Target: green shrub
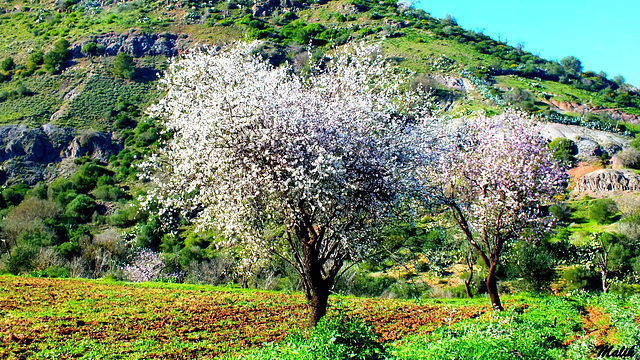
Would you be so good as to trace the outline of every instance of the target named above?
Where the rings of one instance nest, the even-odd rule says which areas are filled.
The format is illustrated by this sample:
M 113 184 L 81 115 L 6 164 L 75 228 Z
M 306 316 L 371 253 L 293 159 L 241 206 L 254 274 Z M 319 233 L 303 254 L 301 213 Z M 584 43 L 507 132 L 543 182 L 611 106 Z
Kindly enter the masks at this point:
M 151 249 L 155 251 L 159 249 L 162 239 L 163 234 L 161 225 L 159 219 L 154 217 L 148 219 L 146 225 L 144 222 L 137 227 L 135 243 L 136 247 L 143 248 Z
M 562 275 L 563 280 L 565 280 L 566 284 L 564 290 L 575 290 L 579 289 L 586 290 L 595 290 L 602 289 L 601 280 L 598 274 L 594 271 L 586 269 L 582 266 L 572 266 L 564 271 Z
M 69 241 L 70 242 L 65 242 L 57 246 L 56 249 L 57 253 L 61 256 L 67 259 L 71 259 L 75 256 L 77 256 L 81 254 L 81 250 L 82 250 L 77 242 L 73 242 Z
M 640 150 L 640 133 L 639 133 L 635 135 L 635 139 L 630 142 L 629 145 L 634 148 Z
M 42 181 L 37 183 L 34 187 L 27 191 L 26 196 L 27 198 L 32 197 L 34 197 L 40 199 L 47 199 L 47 189 L 48 191 L 47 185 L 43 182 Z
M 86 222 L 90 220 L 96 206 L 94 201 L 88 196 L 84 194 L 77 195 L 66 207 L 65 215 L 76 220 L 80 222 Z
M 12 57 L 6 57 L 0 64 L 0 70 L 5 71 L 5 72 L 8 71 L 14 70 L 15 66 L 15 63 Z
M 32 270 L 32 264 L 37 254 L 37 248 L 34 246 L 26 244 L 19 244 L 12 249 L 10 259 L 6 262 L 4 271 L 16 275 Z
M 29 190 L 29 186 L 23 183 L 19 183 L 6 188 L 2 192 L 2 197 L 5 203 L 9 205 L 17 205 L 25 199 L 26 194 Z
M 133 79 L 135 75 L 135 64 L 131 55 L 121 52 L 116 55 L 112 71 L 114 75 L 122 78 L 129 79 Z
M 601 224 L 609 224 L 614 221 L 614 217 L 618 210 L 616 204 L 613 200 L 609 199 L 597 199 L 592 202 L 589 207 L 589 218 L 594 221 Z
M 564 138 L 556 138 L 548 144 L 548 148 L 553 152 L 553 157 L 558 161 L 566 165 L 571 165 L 576 161 L 574 156 L 577 152 L 577 147 L 574 142 L 570 139 Z
M 31 276 L 49 278 L 67 278 L 71 276 L 69 270 L 61 266 L 53 266 L 43 270 L 35 271 L 31 273 Z
M 569 349 L 564 343 L 573 339 L 575 331 L 582 328 L 581 317 L 579 313 L 579 304 L 573 301 L 560 298 L 549 298 L 532 305 L 524 304 L 512 306 L 511 311 L 493 312 L 478 319 L 473 319 L 438 328 L 431 333 L 405 338 L 390 350 L 393 355 L 393 359 L 414 360 L 465 359 L 509 360 L 514 359 L 554 359 L 575 358 L 568 355 Z M 578 358 L 591 355 L 588 347 Z
M 98 186 L 94 191 L 93 189 L 92 195 L 97 199 L 105 201 L 116 201 L 122 198 L 126 197 L 126 194 L 120 187 L 116 186 L 107 185 Z
M 114 226 L 121 228 L 128 227 L 134 225 L 138 221 L 139 221 L 141 216 L 138 212 L 138 208 L 129 204 L 121 208 L 118 208 L 108 219 L 108 223 Z
M 562 202 L 561 204 L 555 204 L 550 206 L 549 209 L 550 214 L 554 216 L 558 221 L 565 221 L 570 220 L 571 216 L 571 208 Z
M 82 48 L 82 52 L 87 55 L 89 56 L 93 56 L 97 54 L 98 52 L 98 46 L 93 42 L 87 42 Z
M 68 54 L 69 42 L 65 39 L 61 39 L 54 44 L 54 48 L 45 54 L 43 58 L 44 67 L 49 73 L 54 74 L 59 72 L 62 68 L 64 62 L 67 58 Z
M 106 174 L 101 176 L 97 179 L 96 186 L 113 185 L 117 184 L 115 178 L 111 175 L 106 175 Z
M 44 62 L 44 53 L 40 50 L 39 50 L 35 52 L 29 57 L 29 61 L 35 64 L 36 65 L 42 65 Z
M 535 245 L 527 241 L 520 241 L 512 250 L 513 256 L 509 258 L 507 268 L 511 278 L 520 279 L 518 286 L 527 291 L 541 291 L 546 290 L 555 278 L 555 260 L 551 254 L 541 245 Z
M 374 360 L 385 359 L 387 354 L 383 345 L 378 342 L 378 336 L 371 325 L 357 319 L 347 316 L 342 311 L 337 316 L 329 315 L 323 318 L 307 337 L 300 333 L 295 334 L 279 344 L 265 346 L 242 357 L 248 359 L 314 360 L 318 359 L 329 360 L 342 360 L 346 359 L 365 360 Z
M 95 188 L 99 179 L 104 176 L 109 176 L 113 175 L 113 172 L 104 167 L 91 162 L 89 162 L 80 166 L 75 174 L 72 175 L 69 179 L 73 185 L 73 188 L 78 190 L 80 192 L 86 193 L 90 191 Z

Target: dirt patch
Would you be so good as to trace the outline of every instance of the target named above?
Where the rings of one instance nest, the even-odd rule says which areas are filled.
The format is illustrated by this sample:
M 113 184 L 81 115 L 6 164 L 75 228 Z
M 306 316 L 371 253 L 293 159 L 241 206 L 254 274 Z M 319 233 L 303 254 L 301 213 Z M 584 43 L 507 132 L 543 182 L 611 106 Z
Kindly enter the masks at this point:
M 611 324 L 611 318 L 609 314 L 604 313 L 601 308 L 590 307 L 585 309 L 587 313 L 583 318 L 584 329 L 587 334 L 587 337 L 593 337 L 596 341 L 596 346 L 608 344 L 617 344 L 618 341 L 615 338 L 616 329 Z
M 589 162 L 579 162 L 575 167 L 567 171 L 573 182 L 574 181 L 588 173 L 605 168 L 600 164 Z

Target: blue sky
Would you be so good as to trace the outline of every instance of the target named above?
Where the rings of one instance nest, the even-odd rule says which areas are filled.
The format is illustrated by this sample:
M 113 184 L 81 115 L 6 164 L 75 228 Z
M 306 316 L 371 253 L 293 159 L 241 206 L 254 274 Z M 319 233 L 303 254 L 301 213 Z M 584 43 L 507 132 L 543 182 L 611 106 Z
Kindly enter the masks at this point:
M 547 59 L 560 59 L 571 55 L 581 60 L 585 70 L 605 71 L 611 79 L 618 74 L 624 76 L 628 83 L 640 86 L 640 0 L 581 0 L 542 0 L 530 1 L 500 0 L 421 0 L 413 5 L 430 13 L 433 17 L 444 18 L 448 13 L 453 16 L 461 27 L 476 31 L 481 30 L 492 38 L 507 41 L 509 45 L 523 44 L 525 50 Z

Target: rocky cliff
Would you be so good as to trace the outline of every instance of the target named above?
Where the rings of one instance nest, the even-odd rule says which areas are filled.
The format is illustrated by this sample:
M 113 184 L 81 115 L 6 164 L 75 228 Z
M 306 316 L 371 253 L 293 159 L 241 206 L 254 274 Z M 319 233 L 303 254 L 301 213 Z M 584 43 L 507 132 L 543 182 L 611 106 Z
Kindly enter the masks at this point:
M 566 125 L 554 123 L 547 123 L 543 125 L 542 135 L 550 141 L 556 138 L 567 138 L 574 141 L 578 149 L 577 157 L 583 160 L 597 159 L 604 154 L 611 156 L 620 151 L 627 146 L 631 139 L 624 136 L 608 132 L 590 129 L 583 127 L 572 125 Z
M 18 181 L 23 181 L 29 184 L 34 184 L 39 181 L 51 179 L 57 175 L 57 166 L 63 159 L 72 159 L 86 156 L 106 162 L 110 156 L 118 153 L 122 147 L 120 141 L 113 138 L 111 133 L 103 133 L 88 131 L 77 133 L 72 128 L 63 128 L 47 124 L 37 128 L 30 128 L 25 125 L 16 125 L 0 126 L 0 160 L 2 164 L 2 171 L 0 171 L 0 181 L 12 183 Z
M 574 191 L 577 196 L 586 194 L 595 197 L 612 195 L 613 193 L 640 192 L 640 175 L 629 170 L 617 169 L 601 169 L 587 174 L 578 179 Z
M 102 34 L 90 39 L 76 43 L 70 49 L 71 57 L 76 58 L 84 57 L 89 55 L 82 52 L 82 48 L 89 42 L 93 42 L 99 47 L 95 55 L 110 56 L 114 56 L 121 52 L 127 53 L 135 57 L 163 55 L 168 57 L 172 57 L 178 54 L 179 47 L 177 43 L 178 36 L 170 33 L 159 34 L 148 34 L 138 31 L 133 31 L 126 33 L 113 33 L 113 32 Z

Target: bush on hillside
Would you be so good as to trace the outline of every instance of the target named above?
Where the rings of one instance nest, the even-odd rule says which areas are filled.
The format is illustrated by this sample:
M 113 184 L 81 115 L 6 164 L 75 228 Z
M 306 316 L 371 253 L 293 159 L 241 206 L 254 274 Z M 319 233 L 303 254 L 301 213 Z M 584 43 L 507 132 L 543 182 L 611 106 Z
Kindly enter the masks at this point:
M 633 147 L 629 147 L 616 154 L 615 156 L 619 161 L 622 166 L 629 168 L 636 169 L 640 169 L 640 149 Z
M 560 137 L 555 139 L 548 144 L 548 148 L 553 152 L 553 157 L 560 162 L 565 165 L 569 166 L 573 164 L 576 160 L 574 156 L 577 152 L 577 147 L 575 143 L 570 139 Z
M 589 218 L 594 221 L 601 224 L 609 224 L 613 222 L 615 215 L 618 211 L 616 204 L 613 200 L 609 199 L 597 199 L 592 202 L 589 208 Z
M 536 245 L 526 241 L 522 241 L 517 244 L 513 250 L 513 256 L 509 258 L 509 261 L 507 265 L 508 271 L 512 278 L 520 279 L 516 285 L 526 291 L 543 291 L 548 289 L 550 285 L 556 277 L 555 268 L 556 262 L 551 253 L 546 250 L 541 244 Z
M 76 220 L 80 222 L 86 222 L 91 219 L 92 214 L 95 210 L 95 202 L 88 196 L 84 194 L 77 195 L 66 207 L 65 215 Z
M 598 290 L 602 289 L 602 282 L 600 276 L 594 270 L 590 270 L 578 265 L 570 267 L 563 272 L 562 278 L 565 282 L 564 290 L 576 290 L 580 289 L 585 290 Z
M 120 52 L 116 55 L 112 71 L 114 75 L 122 78 L 129 79 L 133 79 L 135 76 L 135 72 L 136 70 L 134 61 L 132 56 L 128 54 Z
M 387 350 L 378 340 L 379 336 L 375 331 L 372 325 L 363 321 L 349 316 L 340 311 L 337 315 L 329 315 L 322 318 L 314 329 L 306 336 L 301 333 L 297 333 L 279 344 L 269 345 L 249 353 L 248 359 L 289 359 L 293 360 L 312 359 L 339 360 L 345 359 L 364 360 L 379 360 L 387 358 Z
M 12 57 L 6 57 L 0 64 L 0 70 L 7 72 L 8 71 L 14 70 L 15 66 L 15 63 Z
M 61 39 L 54 44 L 54 48 L 45 54 L 43 58 L 44 67 L 49 73 L 54 74 L 60 72 L 62 68 L 64 62 L 67 58 L 69 49 L 69 42 L 65 39 Z

